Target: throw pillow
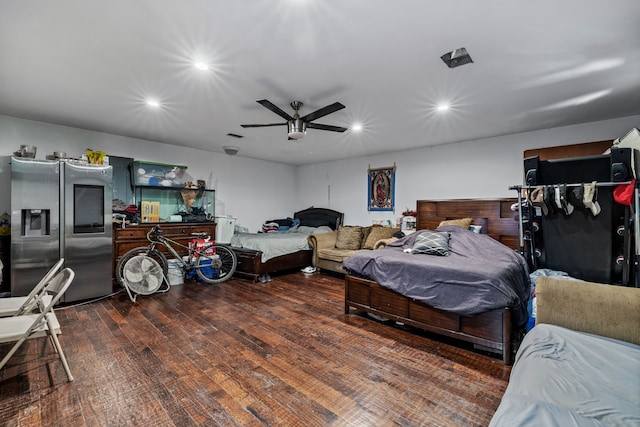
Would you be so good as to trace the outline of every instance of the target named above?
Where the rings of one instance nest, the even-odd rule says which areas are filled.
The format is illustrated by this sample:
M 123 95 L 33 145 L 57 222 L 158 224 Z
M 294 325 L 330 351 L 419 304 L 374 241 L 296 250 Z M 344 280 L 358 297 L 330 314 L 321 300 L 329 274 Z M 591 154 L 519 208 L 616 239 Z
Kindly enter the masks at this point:
M 450 234 L 447 232 L 427 231 L 423 231 L 416 236 L 414 244 L 411 250 L 411 254 L 426 254 L 443 256 L 447 256 L 449 253 L 449 242 Z
M 368 236 L 364 239 L 364 243 L 362 245 L 362 249 L 374 249 L 375 243 L 382 239 L 385 239 L 393 237 L 393 234 L 399 230 L 395 228 L 383 227 L 373 227 L 370 232 Z
M 362 226 L 344 226 L 339 228 L 335 247 L 339 249 L 343 249 L 356 250 L 360 249 L 361 244 L 362 240 Z
M 473 219 L 471 218 L 463 218 L 461 219 L 449 220 L 441 221 L 438 227 L 449 225 L 458 226 L 468 230 Z
M 469 229 L 473 232 L 477 234 L 481 234 L 482 232 L 482 226 L 480 225 L 470 225 Z
M 377 227 L 381 227 L 378 225 L 371 225 L 373 226 L 362 227 L 362 242 L 363 244 L 366 240 L 372 228 Z

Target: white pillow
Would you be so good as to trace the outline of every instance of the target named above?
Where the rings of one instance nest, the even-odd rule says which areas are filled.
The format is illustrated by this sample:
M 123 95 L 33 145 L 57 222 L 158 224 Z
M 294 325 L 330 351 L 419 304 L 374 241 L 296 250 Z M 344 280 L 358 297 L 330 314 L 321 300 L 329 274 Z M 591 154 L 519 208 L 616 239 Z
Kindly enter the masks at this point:
M 469 228 L 471 231 L 477 234 L 481 234 L 482 228 L 482 226 L 480 225 L 470 225 Z

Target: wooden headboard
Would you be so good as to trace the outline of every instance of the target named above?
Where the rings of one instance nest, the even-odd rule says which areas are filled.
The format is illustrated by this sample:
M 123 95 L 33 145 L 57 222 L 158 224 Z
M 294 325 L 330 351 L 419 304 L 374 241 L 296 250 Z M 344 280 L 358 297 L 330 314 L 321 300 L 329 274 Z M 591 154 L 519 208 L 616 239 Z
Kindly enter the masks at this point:
M 505 198 L 501 199 L 467 199 L 445 200 L 417 200 L 417 229 L 426 229 L 435 230 L 441 221 L 445 220 L 465 218 L 473 218 L 473 224 L 482 226 L 482 234 L 486 234 L 513 249 L 518 250 L 520 245 L 519 240 L 519 228 L 517 212 L 511 210 L 512 204 L 517 203 L 517 198 Z
M 331 229 L 336 230 L 343 224 L 344 214 L 334 210 L 323 208 L 316 208 L 313 207 L 300 211 L 294 213 L 294 218 L 299 219 L 302 226 L 308 226 L 317 227 L 320 226 L 329 226 Z

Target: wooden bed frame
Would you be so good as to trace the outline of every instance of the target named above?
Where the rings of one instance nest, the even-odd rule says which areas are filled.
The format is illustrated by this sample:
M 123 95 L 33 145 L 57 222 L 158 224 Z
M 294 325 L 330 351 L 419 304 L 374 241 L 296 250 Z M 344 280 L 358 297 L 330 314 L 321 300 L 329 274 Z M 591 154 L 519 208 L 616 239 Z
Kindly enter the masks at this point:
M 243 248 L 231 247 L 237 257 L 238 263 L 235 275 L 248 277 L 255 281 L 263 274 L 269 274 L 303 268 L 312 265 L 312 250 L 303 250 L 273 258 L 263 263 L 261 260 L 262 255 L 262 251 Z M 316 208 L 312 207 L 307 209 L 294 213 L 294 218 L 299 219 L 302 225 L 314 226 L 326 225 L 335 230 L 343 223 L 344 214 L 334 210 L 323 208 Z
M 517 332 L 512 329 L 511 311 L 508 307 L 490 311 L 473 316 L 462 316 L 434 308 L 381 286 L 373 281 L 353 276 L 345 275 L 345 314 L 349 314 L 350 306 L 358 309 L 425 330 L 472 343 L 477 347 L 501 354 L 504 363 L 509 366 L 512 362 L 513 341 Z M 514 198 L 490 200 L 478 199 L 438 200 L 434 201 L 422 200 L 417 201 L 417 229 L 436 229 L 442 220 L 465 218 L 470 217 L 474 219 L 472 224 L 483 226 L 482 233 L 490 236 L 515 250 L 519 249 L 519 228 L 516 213 L 511 210 L 511 205 L 518 200 Z

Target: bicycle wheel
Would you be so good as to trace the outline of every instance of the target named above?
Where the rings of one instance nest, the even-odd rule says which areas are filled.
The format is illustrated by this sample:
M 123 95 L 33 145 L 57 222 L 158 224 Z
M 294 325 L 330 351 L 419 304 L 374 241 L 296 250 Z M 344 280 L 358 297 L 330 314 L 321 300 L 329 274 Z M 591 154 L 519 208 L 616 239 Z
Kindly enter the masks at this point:
M 214 244 L 201 250 L 195 264 L 195 269 L 198 277 L 206 283 L 212 284 L 224 282 L 233 276 L 237 266 L 237 258 L 235 254 L 232 250 L 225 246 Z
M 117 281 L 123 286 L 127 286 L 124 280 L 126 276 L 124 270 L 125 266 L 129 260 L 139 255 L 145 255 L 150 257 L 158 263 L 162 269 L 162 273 L 164 277 L 168 277 L 168 263 L 164 254 L 156 249 L 150 250 L 149 247 L 139 247 L 130 250 L 121 257 L 116 266 L 116 270 L 115 272 Z

